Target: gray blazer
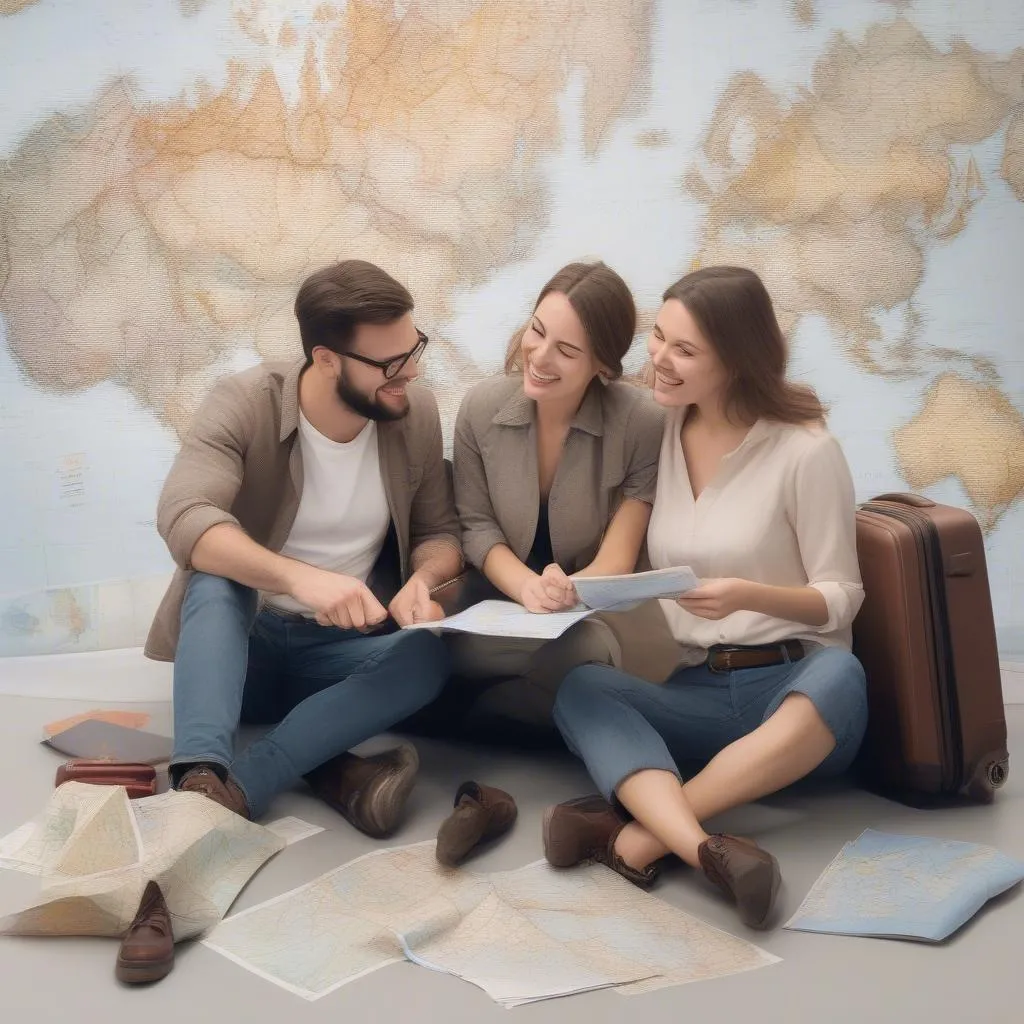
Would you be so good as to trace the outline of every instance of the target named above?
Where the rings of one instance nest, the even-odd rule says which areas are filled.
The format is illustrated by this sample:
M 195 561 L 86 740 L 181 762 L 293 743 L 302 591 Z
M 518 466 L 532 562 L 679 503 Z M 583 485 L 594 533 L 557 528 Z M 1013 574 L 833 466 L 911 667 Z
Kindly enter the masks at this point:
M 663 414 L 646 389 L 619 381 L 603 385 L 596 381 L 590 386 L 572 423 L 548 498 L 549 524 L 554 558 L 566 573 L 581 570 L 595 557 L 610 519 L 626 497 L 653 503 L 663 426 Z M 461 404 L 455 424 L 453 459 L 455 496 L 466 558 L 480 569 L 493 545 L 504 543 L 523 561 L 528 557 L 536 532 L 540 501 L 535 402 L 524 394 L 521 375 L 490 378 L 469 389 Z

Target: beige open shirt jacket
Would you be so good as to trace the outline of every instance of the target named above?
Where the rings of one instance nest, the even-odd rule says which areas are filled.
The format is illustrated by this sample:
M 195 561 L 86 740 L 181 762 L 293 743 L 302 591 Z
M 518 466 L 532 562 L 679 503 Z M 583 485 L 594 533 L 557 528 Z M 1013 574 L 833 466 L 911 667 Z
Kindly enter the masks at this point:
M 568 574 L 584 568 L 596 555 L 609 522 L 624 498 L 635 498 L 651 504 L 654 500 L 664 415 L 645 389 L 619 381 L 603 385 L 595 381 L 589 388 L 569 430 L 548 499 L 549 525 L 554 558 Z M 467 559 L 481 570 L 490 549 L 503 542 L 524 562 L 534 542 L 540 505 L 535 404 L 523 391 L 521 375 L 490 378 L 474 386 L 463 399 L 455 425 L 453 461 L 456 502 L 462 529 L 462 540 Z
M 210 527 L 223 522 L 240 526 L 254 541 L 277 553 L 290 532 L 301 499 L 303 480 L 301 452 L 298 441 L 298 382 L 305 360 L 290 363 L 266 363 L 218 382 L 200 407 L 165 482 L 158 504 L 157 527 L 178 567 L 153 621 L 144 652 L 155 660 L 173 660 L 179 631 L 181 606 L 191 573 L 190 556 L 197 541 Z M 408 390 L 410 409 L 404 420 L 378 423 L 378 451 L 392 526 L 382 554 L 367 583 L 385 605 L 408 577 L 412 552 L 427 541 L 444 541 L 462 554 L 449 474 L 444 466 L 441 428 L 436 402 L 429 390 L 412 384 Z M 397 546 L 397 565 L 388 565 L 386 554 Z

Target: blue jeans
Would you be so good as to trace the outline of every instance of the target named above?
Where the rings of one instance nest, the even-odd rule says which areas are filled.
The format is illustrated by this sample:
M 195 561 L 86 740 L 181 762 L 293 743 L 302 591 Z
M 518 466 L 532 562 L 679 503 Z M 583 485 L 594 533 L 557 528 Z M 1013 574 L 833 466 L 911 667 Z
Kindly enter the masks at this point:
M 172 769 L 198 762 L 216 763 L 227 769 L 245 794 L 253 818 L 261 816 L 276 793 L 288 788 L 314 768 L 412 714 L 439 694 L 448 676 L 448 654 L 440 638 L 427 631 L 415 631 L 376 636 L 284 618 L 266 609 L 257 615 L 257 591 L 221 577 L 197 572 L 190 580 L 181 612 L 181 629 L 174 666 L 174 747 Z M 234 738 L 239 722 L 276 725 L 235 758 Z
M 850 766 L 861 743 L 867 724 L 866 681 L 861 663 L 848 651 L 832 647 L 819 649 L 798 661 L 715 674 L 703 664 L 678 670 L 662 685 L 652 684 L 603 665 L 583 665 L 565 677 L 555 702 L 554 719 L 568 746 L 583 760 L 602 795 L 614 802 L 616 789 L 629 776 L 644 769 L 662 769 L 681 777 L 676 760 L 707 762 L 729 744 L 749 733 L 773 715 L 787 695 L 796 692 L 807 695 L 836 739 L 836 745 L 813 775 L 839 774 Z

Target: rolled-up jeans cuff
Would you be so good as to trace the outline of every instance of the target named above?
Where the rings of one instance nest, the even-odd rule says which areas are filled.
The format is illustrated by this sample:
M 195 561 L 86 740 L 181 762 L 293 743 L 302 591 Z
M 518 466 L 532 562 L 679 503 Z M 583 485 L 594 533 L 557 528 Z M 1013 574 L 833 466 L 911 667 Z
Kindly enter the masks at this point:
M 638 764 L 634 762 L 627 764 L 620 762 L 614 765 L 600 766 L 599 773 L 595 773 L 595 780 L 600 791 L 610 803 L 621 808 L 616 793 L 619 786 L 628 779 L 640 772 L 648 770 L 664 771 L 674 775 L 682 785 L 682 778 L 677 767 L 670 757 L 665 759 L 649 758 Z

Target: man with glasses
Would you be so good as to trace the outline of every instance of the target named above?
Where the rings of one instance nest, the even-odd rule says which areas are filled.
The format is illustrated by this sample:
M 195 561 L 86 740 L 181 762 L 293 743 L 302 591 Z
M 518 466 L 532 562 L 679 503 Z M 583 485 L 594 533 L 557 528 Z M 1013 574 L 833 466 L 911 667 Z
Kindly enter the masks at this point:
M 433 700 L 449 674 L 444 644 L 429 631 L 400 631 L 398 627 L 443 616 L 429 591 L 462 570 L 459 528 L 443 457 L 439 414 L 431 392 L 413 385 L 428 338 L 413 325 L 411 296 L 403 286 L 370 262 L 348 260 L 313 273 L 300 287 L 294 307 L 305 357 L 291 365 L 264 364 L 218 382 L 201 407 L 168 476 L 159 501 L 158 527 L 178 567 L 151 629 L 145 653 L 156 660 L 174 660 L 174 749 L 170 772 L 176 789 L 203 794 L 244 817 L 259 818 L 275 794 L 306 778 L 316 793 L 367 835 L 383 837 L 395 829 L 419 763 L 409 744 L 368 758 L 348 751 Z M 269 732 L 235 756 L 234 735 L 240 721 L 273 725 Z

